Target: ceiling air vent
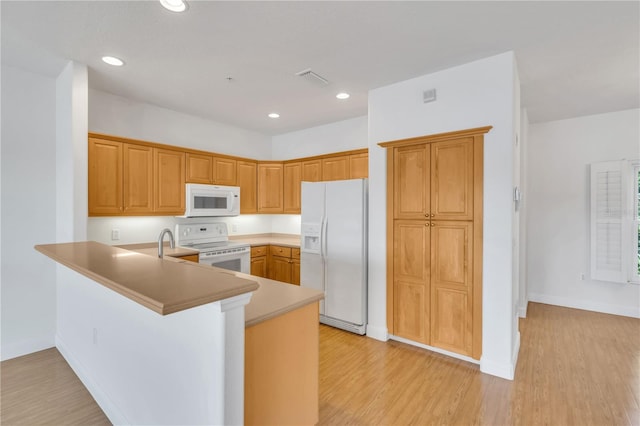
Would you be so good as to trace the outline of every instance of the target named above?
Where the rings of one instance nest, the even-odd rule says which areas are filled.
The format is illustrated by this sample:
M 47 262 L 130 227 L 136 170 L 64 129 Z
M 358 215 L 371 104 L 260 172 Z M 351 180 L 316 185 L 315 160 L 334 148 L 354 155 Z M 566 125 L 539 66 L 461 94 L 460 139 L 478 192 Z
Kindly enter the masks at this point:
M 311 70 L 310 68 L 300 71 L 295 74 L 296 75 L 304 78 L 312 83 L 317 84 L 324 87 L 328 85 L 329 81 Z

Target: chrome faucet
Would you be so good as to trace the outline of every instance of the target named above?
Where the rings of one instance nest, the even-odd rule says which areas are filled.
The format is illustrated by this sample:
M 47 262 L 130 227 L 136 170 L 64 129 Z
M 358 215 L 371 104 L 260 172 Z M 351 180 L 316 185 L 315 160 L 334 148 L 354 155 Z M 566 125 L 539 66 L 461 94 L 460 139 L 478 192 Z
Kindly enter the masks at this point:
M 175 244 L 174 237 L 171 230 L 167 228 L 166 228 L 161 231 L 161 232 L 159 236 L 158 243 L 158 256 L 159 258 L 163 258 L 163 245 L 164 235 L 167 234 L 169 235 L 170 248 L 175 248 Z

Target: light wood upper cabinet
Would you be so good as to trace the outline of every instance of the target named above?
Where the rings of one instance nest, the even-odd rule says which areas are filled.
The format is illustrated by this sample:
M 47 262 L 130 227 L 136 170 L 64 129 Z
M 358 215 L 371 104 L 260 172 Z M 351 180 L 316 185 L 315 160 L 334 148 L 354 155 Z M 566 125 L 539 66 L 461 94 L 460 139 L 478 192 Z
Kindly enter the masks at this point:
M 236 186 L 236 174 L 237 160 L 228 158 L 220 157 L 213 157 L 214 164 L 213 167 L 213 183 L 217 185 Z
M 154 166 L 153 148 L 146 146 L 142 146 L 130 144 L 124 144 L 124 158 L 123 169 L 124 175 L 123 179 L 124 185 L 124 214 L 148 214 L 154 212 Z
M 186 182 L 190 183 L 213 184 L 213 157 L 208 155 L 203 155 L 191 153 L 186 153 Z
M 473 220 L 473 184 L 474 180 L 473 163 L 473 138 L 462 138 L 450 141 L 433 143 L 431 147 L 431 217 L 436 219 L 459 220 Z
M 263 213 L 283 213 L 283 163 L 258 163 L 258 212 Z
M 257 162 L 241 161 L 237 161 L 237 176 L 236 183 L 240 188 L 240 214 L 257 213 Z
M 154 148 L 155 177 L 154 206 L 155 213 L 163 213 L 169 215 L 182 215 L 185 211 L 185 153 L 177 151 Z
M 425 145 L 394 148 L 393 165 L 393 205 L 394 219 L 424 219 L 429 217 L 430 213 L 430 145 Z
M 350 161 L 349 156 L 345 155 L 346 156 L 339 156 L 326 158 L 322 159 L 322 181 L 343 180 L 350 178 Z
M 88 162 L 89 166 L 88 175 L 88 210 L 89 216 L 108 215 L 114 215 L 121 214 L 123 207 L 122 165 L 123 157 L 123 144 L 120 142 L 105 140 L 94 138 L 89 138 L 88 155 Z
M 394 148 L 394 217 L 400 219 L 473 220 L 473 138 L 462 139 L 422 145 L 407 146 Z
M 283 193 L 284 201 L 283 199 L 284 205 L 283 212 L 288 213 L 299 214 L 301 210 L 301 191 L 302 171 L 302 167 L 301 163 L 297 162 L 295 163 L 290 163 L 284 164 L 283 176 L 284 182 Z
M 304 161 L 301 163 L 302 171 L 302 181 L 313 182 L 317 182 L 322 180 L 322 163 L 320 159 L 314 160 Z
M 191 183 L 237 186 L 241 188 L 240 214 L 263 213 L 278 213 L 299 214 L 301 210 L 301 181 L 311 182 L 363 178 L 368 176 L 368 153 L 363 149 L 322 155 L 284 162 L 271 161 L 263 162 L 143 141 L 94 133 L 89 133 L 88 208 L 89 216 L 184 215 L 184 184 Z M 440 207 L 452 218 L 450 213 L 456 209 L 451 200 L 444 199 Z
M 368 178 L 368 153 L 362 153 L 360 154 L 353 154 L 349 156 L 350 166 L 350 178 L 353 179 L 364 178 Z

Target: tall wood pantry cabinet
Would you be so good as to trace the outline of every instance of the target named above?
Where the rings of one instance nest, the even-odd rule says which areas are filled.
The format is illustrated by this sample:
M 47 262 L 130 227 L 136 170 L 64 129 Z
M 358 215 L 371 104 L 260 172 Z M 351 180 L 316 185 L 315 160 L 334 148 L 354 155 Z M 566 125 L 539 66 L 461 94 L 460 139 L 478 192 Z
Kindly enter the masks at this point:
M 482 238 L 483 184 L 483 137 L 492 127 L 479 128 L 382 143 L 387 150 L 387 326 L 392 335 L 478 359 L 482 351 Z

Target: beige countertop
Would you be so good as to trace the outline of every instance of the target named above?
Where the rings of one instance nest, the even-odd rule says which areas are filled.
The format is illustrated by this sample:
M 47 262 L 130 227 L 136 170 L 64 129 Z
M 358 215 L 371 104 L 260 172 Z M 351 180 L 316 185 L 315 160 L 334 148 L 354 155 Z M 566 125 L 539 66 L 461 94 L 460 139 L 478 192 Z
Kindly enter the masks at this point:
M 248 243 L 252 246 L 269 245 L 277 245 L 295 248 L 300 248 L 300 236 L 291 234 L 280 234 L 275 233 L 271 234 L 264 234 L 242 235 L 228 237 L 234 241 Z
M 157 243 L 132 244 L 115 247 L 93 242 L 76 243 L 42 245 L 36 246 L 36 250 L 127 297 L 163 315 L 197 306 L 254 290 L 249 304 L 245 308 L 245 326 L 249 327 L 323 299 L 325 295 L 320 291 L 183 260 L 178 257 L 198 253 L 189 249 L 164 247 L 165 259 L 157 258 Z
M 253 291 L 258 288 L 258 283 L 249 276 L 241 278 L 212 267 L 205 268 L 195 263 L 173 258 L 161 259 L 157 257 L 157 253 L 150 255 L 89 241 L 72 243 L 41 245 L 34 246 L 39 252 L 140 304 L 160 314 L 165 315 Z
M 157 257 L 158 247 L 158 243 L 139 243 L 137 244 L 117 245 L 116 247 L 141 253 Z M 177 246 L 174 248 L 170 248 L 168 242 L 163 243 L 163 252 L 164 256 L 176 258 L 191 255 L 197 255 L 200 253 L 196 250 Z

